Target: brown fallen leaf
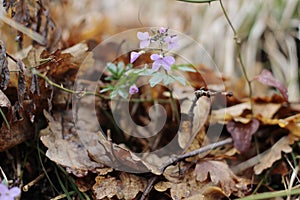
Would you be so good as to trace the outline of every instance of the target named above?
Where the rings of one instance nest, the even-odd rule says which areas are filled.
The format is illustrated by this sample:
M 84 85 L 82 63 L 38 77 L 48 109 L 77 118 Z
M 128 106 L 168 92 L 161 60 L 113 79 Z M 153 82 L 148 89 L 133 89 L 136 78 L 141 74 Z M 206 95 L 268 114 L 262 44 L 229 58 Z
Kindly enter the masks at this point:
M 233 139 L 234 145 L 235 148 L 242 153 L 244 153 L 248 151 L 250 147 L 251 143 L 252 136 L 258 129 L 260 124 L 258 120 L 256 119 L 252 119 L 252 120 L 245 124 L 244 124 L 240 122 L 236 122 L 233 120 L 229 121 L 226 126 L 226 127 L 228 131 L 231 135 Z
M 245 102 L 230 107 L 224 108 L 217 110 L 213 110 L 211 114 L 211 121 L 212 123 L 216 123 L 216 122 L 224 124 L 233 119 L 237 121 L 239 117 L 243 114 L 244 111 L 249 110 L 250 112 L 251 106 L 250 102 Z M 254 108 L 253 113 L 255 118 L 262 117 L 266 118 L 267 119 L 272 119 L 275 113 L 279 110 L 282 105 L 281 103 L 263 102 L 256 102 L 258 103 L 254 103 Z
M 115 196 L 119 199 L 121 199 L 130 200 L 135 198 L 139 192 L 143 192 L 145 189 L 147 185 L 147 181 L 145 178 L 141 177 L 131 174 L 123 172 L 120 173 L 119 178 L 113 177 L 96 176 L 96 182 L 93 187 L 93 192 L 95 195 L 97 199 L 111 198 Z
M 231 194 L 240 190 L 246 191 L 247 190 L 247 186 L 250 182 L 236 176 L 225 162 L 212 160 L 204 160 L 199 162 L 198 162 L 195 168 L 194 174 L 197 180 L 201 182 L 205 181 L 210 180 L 215 184 L 221 187 L 225 194 L 228 196 Z
M 79 139 L 77 134 L 71 131 L 70 123 L 68 121 L 68 117 L 72 116 L 72 112 L 64 114 L 62 113 L 57 115 L 55 120 L 50 114 L 45 111 L 44 114 L 48 121 L 48 127 L 40 131 L 41 136 L 41 140 L 46 147 L 48 147 L 46 154 L 47 157 L 58 164 L 68 168 L 69 172 L 72 172 L 75 176 L 81 177 L 87 175 L 87 171 L 93 171 L 97 168 L 104 168 L 103 164 L 95 162 L 89 158 L 88 152 L 81 140 Z M 56 118 L 60 119 L 64 118 L 65 123 L 63 124 Z M 67 129 L 69 131 L 63 131 Z
M 154 187 L 156 190 L 161 192 L 170 189 L 170 194 L 172 199 L 174 200 L 178 200 L 185 199 L 195 196 L 199 196 L 204 197 L 203 193 L 208 189 L 212 186 L 211 185 L 206 183 L 202 183 L 196 180 L 195 176 L 193 174 L 193 170 L 191 169 L 187 169 L 185 165 L 183 168 L 184 174 L 179 176 L 178 167 L 174 166 L 169 166 L 164 173 L 164 175 L 167 180 L 168 181 L 162 181 L 157 183 Z
M 255 174 L 260 174 L 264 171 L 263 170 L 267 169 L 271 167 L 275 161 L 279 160 L 282 156 L 282 152 L 287 153 L 291 152 L 292 150 L 291 146 L 289 145 L 293 144 L 296 140 L 296 138 L 291 135 L 289 136 L 285 136 L 283 137 L 278 141 L 269 149 L 267 153 L 263 155 L 263 156 L 258 164 L 254 166 L 254 170 Z

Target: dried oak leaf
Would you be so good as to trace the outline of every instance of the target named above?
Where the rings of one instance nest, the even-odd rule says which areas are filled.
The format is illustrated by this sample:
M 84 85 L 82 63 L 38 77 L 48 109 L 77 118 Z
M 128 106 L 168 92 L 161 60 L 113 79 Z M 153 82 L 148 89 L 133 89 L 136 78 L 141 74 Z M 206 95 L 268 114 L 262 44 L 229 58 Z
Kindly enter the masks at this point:
M 131 174 L 123 172 L 121 172 L 121 173 L 118 180 L 116 177 L 111 177 L 97 176 L 96 178 L 96 182 L 93 187 L 93 192 L 95 195 L 97 199 L 111 198 L 115 196 L 119 199 L 121 199 L 130 200 L 135 198 L 139 192 L 143 192 L 145 189 L 147 185 L 147 181 L 145 178 L 141 177 Z
M 186 199 L 184 200 L 201 199 L 206 199 L 210 200 L 226 198 L 229 195 L 225 193 L 224 189 L 219 187 L 220 185 L 219 183 L 215 183 L 205 177 L 207 177 L 206 171 L 200 172 L 197 171 L 186 164 L 181 164 L 181 170 L 184 174 L 181 175 L 179 172 L 178 166 L 169 166 L 165 171 L 163 175 L 168 180 L 159 182 L 154 185 L 155 190 L 160 192 L 164 192 L 170 189 L 170 194 L 173 200 Z M 242 182 L 239 178 L 235 177 L 236 180 L 233 181 L 236 186 L 236 190 L 241 189 L 239 190 L 245 192 L 242 187 L 246 185 L 246 181 Z M 198 180 L 198 174 L 204 174 L 205 178 Z M 222 177 L 224 172 L 223 171 L 221 175 Z M 228 166 L 226 167 L 230 170 Z M 235 178 L 229 177 L 233 179 Z M 208 168 L 205 169 L 208 170 Z
M 286 87 L 282 83 L 275 79 L 271 72 L 268 70 L 264 69 L 261 73 L 261 74 L 256 77 L 257 80 L 263 84 L 275 87 L 278 89 L 286 101 L 288 101 L 288 91 Z
M 48 121 L 49 126 L 45 129 L 41 130 L 41 140 L 46 147 L 48 147 L 46 154 L 47 157 L 58 164 L 68 168 L 68 171 L 79 177 L 87 175 L 87 171 L 93 171 L 97 168 L 101 168 L 104 167 L 103 164 L 97 163 L 90 159 L 88 152 L 81 140 L 79 139 L 77 134 L 72 132 L 72 127 L 71 122 L 69 122 L 63 114 L 59 114 L 56 118 L 60 119 L 64 118 L 64 124 L 54 118 L 48 113 L 44 110 L 44 114 Z M 68 115 L 72 115 L 71 111 Z M 67 130 L 67 134 L 63 132 Z
M 286 136 L 284 137 L 283 137 L 272 146 L 271 149 L 269 149 L 267 153 L 263 155 L 263 156 L 258 164 L 254 166 L 254 170 L 255 174 L 259 174 L 263 172 L 262 171 L 271 167 L 275 161 L 281 159 L 282 155 L 282 153 L 280 152 L 288 153 L 292 151 L 292 149 L 290 145 L 294 143 L 296 139 L 295 137 L 290 136 Z
M 195 168 L 194 175 L 196 176 L 196 180 L 202 182 L 203 182 L 209 179 L 215 184 L 221 187 L 225 194 L 228 196 L 233 193 L 235 193 L 239 191 L 240 190 L 246 191 L 247 190 L 247 186 L 249 182 L 244 180 L 244 179 L 238 177 L 234 174 L 226 163 L 221 161 L 208 160 L 205 160 L 198 162 Z
M 245 124 L 244 124 L 240 122 L 236 122 L 232 120 L 227 123 L 226 127 L 228 131 L 231 135 L 233 139 L 234 145 L 234 147 L 242 153 L 244 153 L 248 151 L 250 147 L 251 143 L 252 135 L 258 130 L 260 122 L 256 119 L 252 119 L 252 120 Z

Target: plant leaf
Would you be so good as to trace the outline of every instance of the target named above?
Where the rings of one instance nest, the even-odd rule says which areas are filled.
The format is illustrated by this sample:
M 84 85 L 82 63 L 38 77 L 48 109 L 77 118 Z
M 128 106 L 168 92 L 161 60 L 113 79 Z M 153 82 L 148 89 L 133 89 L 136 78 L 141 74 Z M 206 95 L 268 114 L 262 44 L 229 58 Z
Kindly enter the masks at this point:
M 286 101 L 288 101 L 288 96 L 287 91 L 288 93 L 287 89 L 284 84 L 275 79 L 271 72 L 268 70 L 264 69 L 261 73 L 261 74 L 256 77 L 257 80 L 263 84 L 275 87 L 278 89 Z
M 163 76 L 163 81 L 165 85 L 167 85 L 174 82 L 174 78 L 166 74 Z
M 294 143 L 294 141 L 291 137 L 287 136 L 284 136 L 272 146 L 270 150 L 268 150 L 266 154 L 264 154 L 260 161 L 257 165 L 254 166 L 254 171 L 257 175 L 262 173 L 262 171 L 271 167 L 275 161 L 279 160 L 282 156 L 282 152 L 287 153 L 291 152 L 293 150 L 290 145 Z
M 180 76 L 172 76 L 172 78 L 173 78 L 177 81 L 181 83 L 181 84 L 185 86 L 186 85 L 186 81 L 185 78 L 184 78 Z
M 256 119 L 252 119 L 251 121 L 245 124 L 244 124 L 240 122 L 236 122 L 232 120 L 228 122 L 226 127 L 228 131 L 231 135 L 233 139 L 234 143 L 234 147 L 242 153 L 244 153 L 248 151 L 250 147 L 251 143 L 252 135 L 258 130 L 260 122 Z
M 154 73 L 150 80 L 149 81 L 151 87 L 153 87 L 163 80 L 163 78 L 162 74 L 158 72 L 159 73 Z
M 193 65 L 187 65 L 181 64 L 183 65 L 178 64 L 180 65 L 172 65 L 172 70 L 178 70 L 186 72 L 196 72 L 196 70 L 191 66 Z
M 241 181 L 231 170 L 227 164 L 227 163 L 221 161 L 209 160 L 204 160 L 197 163 L 197 164 L 195 168 L 194 175 L 195 175 L 197 180 L 201 182 L 205 182 L 209 177 L 211 181 L 215 184 L 220 185 L 225 194 L 229 196 L 231 193 L 237 190 L 237 183 Z

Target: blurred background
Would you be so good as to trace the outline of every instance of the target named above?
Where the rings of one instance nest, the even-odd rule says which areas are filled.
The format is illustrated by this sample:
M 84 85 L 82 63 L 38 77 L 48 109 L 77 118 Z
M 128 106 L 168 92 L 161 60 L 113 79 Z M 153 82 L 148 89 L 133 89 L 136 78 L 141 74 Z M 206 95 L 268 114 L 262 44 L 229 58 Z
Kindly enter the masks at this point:
M 172 0 L 104 0 L 100 1 L 84 0 L 79 1 L 63 0 L 42 1 L 43 2 L 57 28 L 54 32 L 60 36 L 59 47 L 64 49 L 90 38 L 99 42 L 116 33 L 132 28 L 155 26 L 162 26 L 179 31 L 191 37 L 203 45 L 214 61 L 222 74 L 230 80 L 228 86 L 232 91 L 238 91 L 237 96 L 241 98 L 246 97 L 247 89 L 237 58 L 237 51 L 233 32 L 225 18 L 220 5 L 218 1 L 203 4 L 189 3 Z M 276 78 L 287 85 L 290 101 L 299 101 L 299 74 L 300 26 L 300 4 L 298 0 L 224 0 L 224 4 L 227 14 L 236 30 L 238 37 L 242 44 L 242 54 L 248 75 L 251 80 L 265 68 L 271 70 Z M 3 41 L 11 41 L 6 45 L 9 52 L 18 52 L 18 45 L 14 42 L 16 30 L 0 22 L 0 34 Z M 254 84 L 254 95 L 267 95 L 263 85 Z M 29 44 L 24 38 L 24 47 Z M 5 13 L 4 8 L 0 12 Z

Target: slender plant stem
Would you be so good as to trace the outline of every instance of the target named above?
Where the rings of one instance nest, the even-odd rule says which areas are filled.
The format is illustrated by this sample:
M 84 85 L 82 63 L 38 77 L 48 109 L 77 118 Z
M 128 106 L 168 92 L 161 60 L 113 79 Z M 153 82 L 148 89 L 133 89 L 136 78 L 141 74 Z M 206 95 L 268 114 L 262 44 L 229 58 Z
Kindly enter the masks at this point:
M 10 126 L 8 121 L 6 117 L 1 108 L 0 109 L 0 113 L 8 129 L 10 129 Z
M 251 200 L 268 199 L 272 199 L 276 197 L 280 197 L 292 195 L 299 195 L 300 193 L 300 188 L 296 189 L 290 190 L 283 190 L 271 192 L 260 193 L 258 194 L 250 195 L 246 197 L 238 199 L 239 200 Z
M 251 104 L 251 112 L 253 116 L 254 105 L 252 100 L 252 96 L 253 92 L 252 90 L 251 81 L 248 76 L 246 70 L 245 63 L 244 65 L 241 49 L 241 43 L 236 31 L 231 21 L 230 20 L 228 15 L 222 2 L 222 0 L 219 0 L 222 11 L 226 19 L 226 20 L 231 28 L 234 34 L 234 39 L 236 44 L 238 55 L 238 60 L 240 64 L 243 74 L 248 86 L 249 92 L 249 97 Z

